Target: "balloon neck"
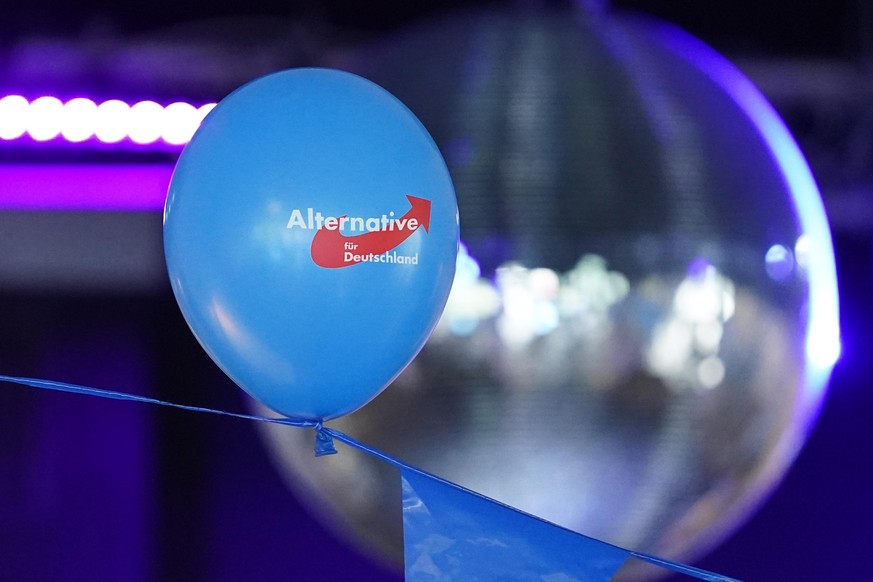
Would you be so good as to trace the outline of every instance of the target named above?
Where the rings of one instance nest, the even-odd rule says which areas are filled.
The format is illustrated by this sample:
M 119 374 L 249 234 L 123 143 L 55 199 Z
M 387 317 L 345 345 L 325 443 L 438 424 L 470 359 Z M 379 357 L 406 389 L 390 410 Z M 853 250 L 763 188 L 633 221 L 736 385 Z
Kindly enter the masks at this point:
M 333 438 L 324 428 L 322 423 L 318 422 L 313 429 L 316 431 L 315 450 L 315 456 L 318 457 L 335 454 L 337 453 L 333 439 Z

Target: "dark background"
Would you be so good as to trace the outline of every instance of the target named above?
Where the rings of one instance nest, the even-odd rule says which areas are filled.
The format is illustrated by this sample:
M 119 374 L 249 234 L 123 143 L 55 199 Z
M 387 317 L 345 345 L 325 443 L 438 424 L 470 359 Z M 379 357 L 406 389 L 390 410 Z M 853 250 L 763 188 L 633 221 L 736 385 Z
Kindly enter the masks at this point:
M 367 3 L 344 0 L 329 1 L 229 0 L 219 3 L 203 3 L 168 0 L 136 0 L 120 3 L 109 0 L 80 0 L 73 2 L 59 2 L 55 0 L 34 0 L 5 11 L 2 30 L 6 42 L 29 35 L 44 34 L 72 37 L 85 35 L 96 25 L 106 26 L 126 35 L 146 33 L 162 27 L 214 17 L 260 14 L 278 18 L 300 19 L 328 24 L 346 33 L 384 33 L 415 21 L 431 18 L 460 9 L 501 6 L 509 3 L 483 0 L 426 0 L 414 3 L 395 0 L 383 0 Z M 873 9 L 864 0 L 837 0 L 830 2 L 803 0 L 787 3 L 776 0 L 736 0 L 732 2 L 703 3 L 692 0 L 617 0 L 608 4 L 613 8 L 642 11 L 672 21 L 721 50 L 741 50 L 784 54 L 843 57 L 857 55 L 870 40 L 869 20 Z M 514 4 L 529 6 L 566 6 L 573 1 L 522 1 Z
M 305 510 L 280 480 L 250 422 L 51 392 L 0 384 L 0 580 L 336 580 L 399 579 L 332 535 Z M 820 418 L 802 454 L 761 511 L 697 565 L 748 580 L 866 580 L 866 557 L 873 534 L 873 401 L 870 390 L 873 277 L 871 106 L 863 105 L 869 88 L 873 9 L 866 1 L 798 2 L 738 0 L 731 2 L 658 1 L 613 1 L 612 7 L 641 10 L 681 26 L 742 65 L 773 101 L 806 153 L 822 189 L 834 233 L 841 298 L 843 350 Z M 217 408 L 246 410 L 240 392 L 217 371 L 187 331 L 166 284 L 131 290 L 2 280 L 0 290 L 0 373 L 58 379 Z M 456 0 L 414 2 L 291 2 L 231 0 L 214 4 L 158 0 L 66 2 L 35 0 L 7 8 L 0 23 L 0 70 L 8 73 L 0 85 L 25 78 L 17 54 L 42 38 L 74 45 L 109 38 L 119 43 L 210 20 L 249 14 L 265 15 L 311 42 L 309 50 L 367 42 L 411 24 L 459 9 L 497 4 Z M 845 87 L 828 87 L 828 77 L 796 87 L 756 71 L 778 72 L 799 64 L 852 72 Z M 161 218 L 155 213 L 123 218 L 159 232 Z M 43 153 L 3 148 L 0 157 L 38 159 Z M 34 88 L 52 77 L 34 69 Z M 0 253 L 14 244 L 0 229 Z M 27 218 L 7 212 L 3 226 Z M 49 157 L 68 159 L 71 153 L 54 152 Z M 291 65 L 306 56 L 293 52 Z

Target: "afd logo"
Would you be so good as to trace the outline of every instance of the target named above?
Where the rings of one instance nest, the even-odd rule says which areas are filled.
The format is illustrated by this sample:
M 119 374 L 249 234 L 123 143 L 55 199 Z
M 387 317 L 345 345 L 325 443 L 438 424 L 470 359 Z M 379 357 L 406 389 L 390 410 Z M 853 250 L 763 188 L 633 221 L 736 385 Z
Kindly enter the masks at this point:
M 388 263 L 414 265 L 418 264 L 418 254 L 408 255 L 399 254 L 394 250 L 420 228 L 428 233 L 432 201 L 407 194 L 410 208 L 404 215 L 398 218 L 393 211 L 378 217 L 342 216 L 327 216 L 312 208 L 293 210 L 286 226 L 289 229 L 315 230 L 310 249 L 312 260 L 318 265 L 325 268 L 341 268 L 365 262 Z M 342 234 L 344 232 L 361 234 Z

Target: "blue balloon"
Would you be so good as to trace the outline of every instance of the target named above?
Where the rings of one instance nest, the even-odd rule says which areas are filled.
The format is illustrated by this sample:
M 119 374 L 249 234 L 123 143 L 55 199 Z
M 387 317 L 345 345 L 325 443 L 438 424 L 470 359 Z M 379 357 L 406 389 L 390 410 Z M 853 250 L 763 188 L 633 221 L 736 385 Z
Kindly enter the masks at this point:
M 261 403 L 286 416 L 321 421 L 353 412 L 380 393 L 418 353 L 439 319 L 453 281 L 459 234 L 457 203 L 449 173 L 436 145 L 416 117 L 386 90 L 358 76 L 334 70 L 310 68 L 278 72 L 253 81 L 224 98 L 208 116 L 180 156 L 171 181 L 164 216 L 165 257 L 172 287 L 183 315 L 202 346 L 231 379 Z

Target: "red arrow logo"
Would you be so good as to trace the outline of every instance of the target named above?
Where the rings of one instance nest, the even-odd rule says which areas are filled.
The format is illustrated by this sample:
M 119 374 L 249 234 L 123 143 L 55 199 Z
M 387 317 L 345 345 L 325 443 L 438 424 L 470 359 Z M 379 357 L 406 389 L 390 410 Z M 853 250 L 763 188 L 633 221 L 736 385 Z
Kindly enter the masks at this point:
M 354 236 L 343 235 L 338 228 L 320 227 L 314 236 L 311 245 L 311 257 L 317 265 L 327 268 L 339 268 L 371 260 L 373 256 L 381 255 L 397 247 L 413 234 L 421 226 L 428 232 L 431 209 L 431 201 L 407 194 L 411 207 L 402 217 L 396 219 L 392 218 L 390 223 L 381 229 Z

